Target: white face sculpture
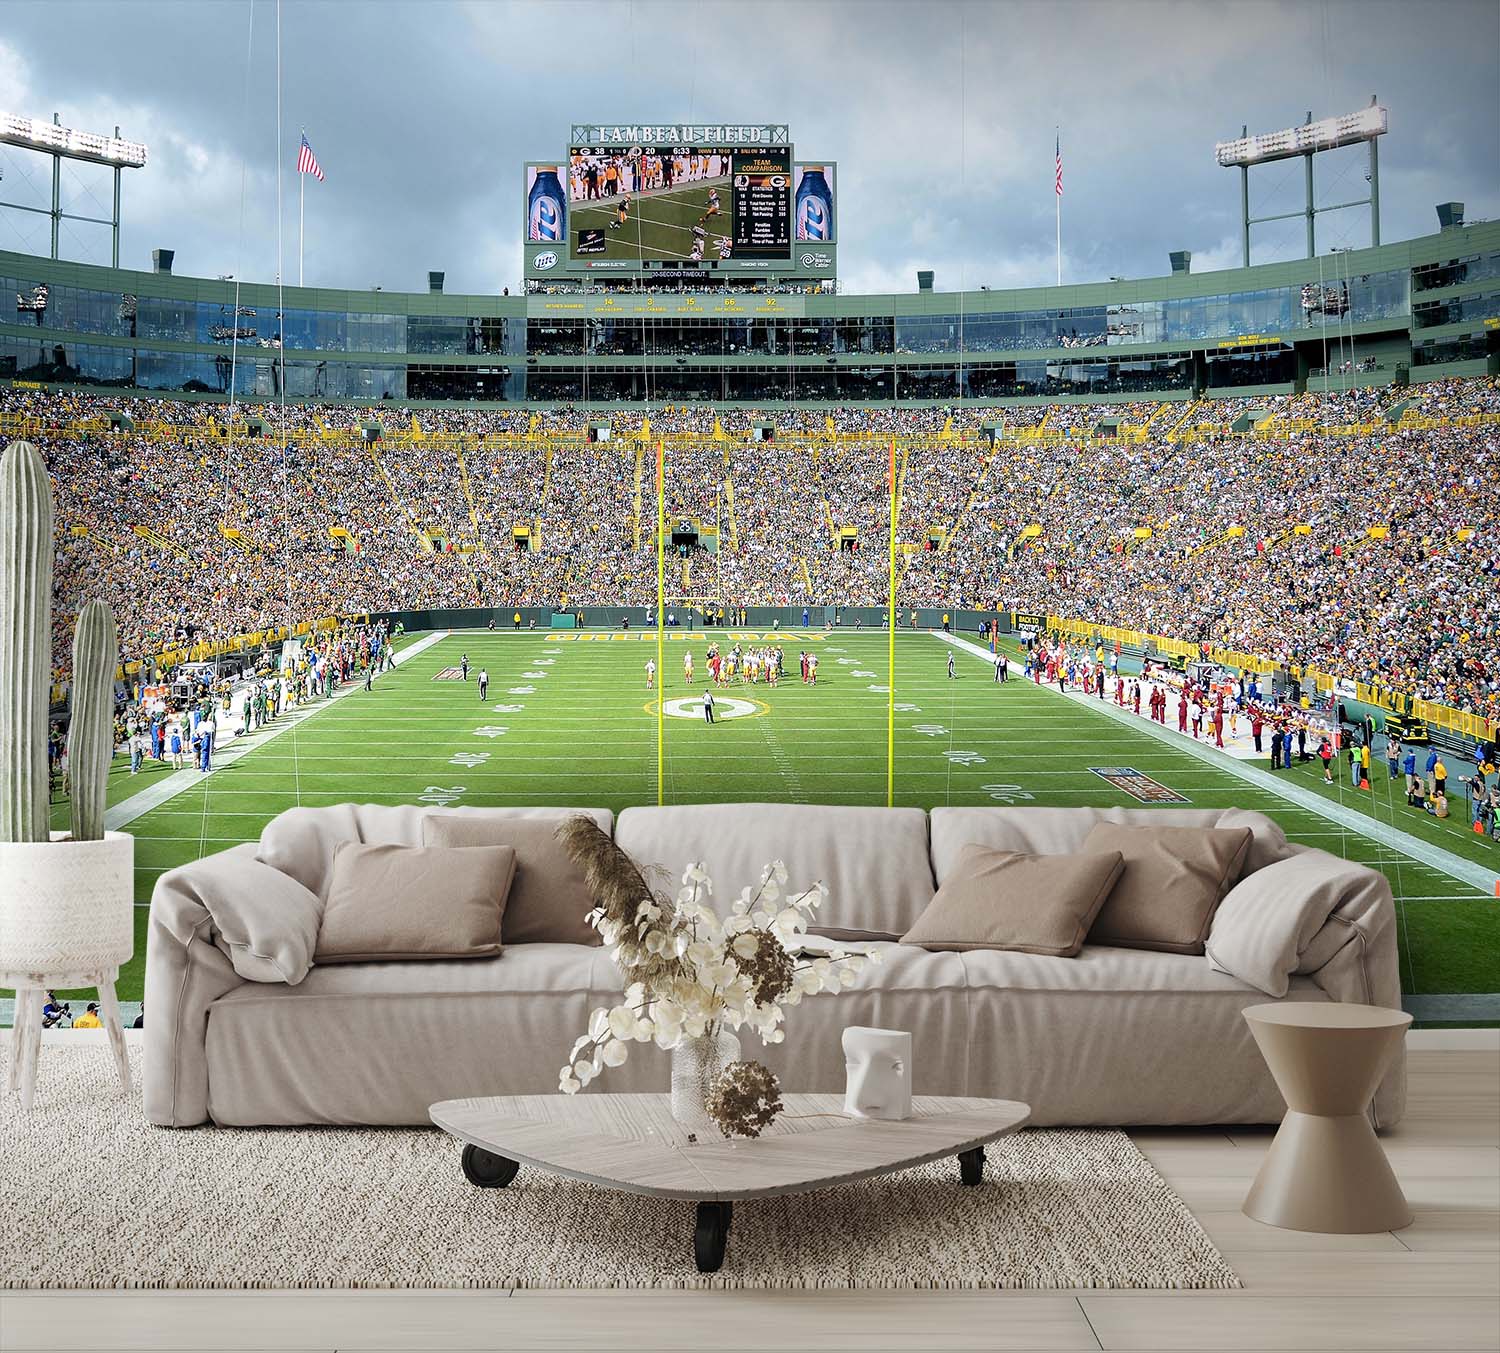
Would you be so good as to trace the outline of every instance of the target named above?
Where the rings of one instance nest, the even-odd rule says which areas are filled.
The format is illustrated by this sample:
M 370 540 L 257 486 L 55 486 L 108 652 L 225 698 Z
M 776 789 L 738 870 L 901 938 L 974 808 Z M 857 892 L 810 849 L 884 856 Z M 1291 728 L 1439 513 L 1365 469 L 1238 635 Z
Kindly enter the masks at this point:
M 844 1111 L 849 1116 L 874 1119 L 897 1120 L 911 1117 L 911 1084 L 910 1077 L 912 1034 L 905 1032 L 852 1026 L 843 1031 L 842 1044 L 846 1062 L 847 1084 Z

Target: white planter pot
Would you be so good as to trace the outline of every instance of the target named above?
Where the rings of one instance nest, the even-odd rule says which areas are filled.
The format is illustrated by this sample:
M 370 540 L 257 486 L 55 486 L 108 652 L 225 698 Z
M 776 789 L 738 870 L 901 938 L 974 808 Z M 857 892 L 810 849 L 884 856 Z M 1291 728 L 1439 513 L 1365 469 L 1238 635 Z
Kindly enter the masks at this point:
M 133 838 L 125 833 L 107 832 L 101 841 L 72 841 L 66 833 L 54 832 L 51 843 L 0 843 L 0 970 L 12 973 L 49 974 L 115 970 L 133 955 L 134 925 Z

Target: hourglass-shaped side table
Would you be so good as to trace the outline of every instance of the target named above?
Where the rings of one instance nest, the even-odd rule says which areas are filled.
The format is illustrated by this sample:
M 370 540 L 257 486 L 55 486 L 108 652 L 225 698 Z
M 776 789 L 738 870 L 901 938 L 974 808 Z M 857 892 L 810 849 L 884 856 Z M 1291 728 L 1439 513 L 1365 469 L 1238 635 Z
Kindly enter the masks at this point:
M 1337 1002 L 1284 1002 L 1251 1006 L 1242 1012 L 1289 1108 L 1242 1209 L 1250 1217 L 1281 1228 L 1326 1233 L 1355 1234 L 1399 1229 L 1412 1223 L 1412 1213 L 1372 1127 L 1368 1110 L 1373 1097 L 1413 1018 L 1401 1010 Z

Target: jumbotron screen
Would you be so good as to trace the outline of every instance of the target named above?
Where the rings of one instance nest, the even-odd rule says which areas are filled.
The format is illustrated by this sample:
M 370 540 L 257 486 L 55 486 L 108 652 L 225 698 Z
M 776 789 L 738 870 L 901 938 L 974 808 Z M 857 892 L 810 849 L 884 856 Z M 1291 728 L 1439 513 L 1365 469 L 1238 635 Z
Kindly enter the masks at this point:
M 792 152 L 789 146 L 670 145 L 666 144 L 594 145 L 570 145 L 566 165 L 559 167 L 557 181 L 566 196 L 567 241 L 570 258 L 671 262 L 695 262 L 740 259 L 788 259 L 794 234 Z

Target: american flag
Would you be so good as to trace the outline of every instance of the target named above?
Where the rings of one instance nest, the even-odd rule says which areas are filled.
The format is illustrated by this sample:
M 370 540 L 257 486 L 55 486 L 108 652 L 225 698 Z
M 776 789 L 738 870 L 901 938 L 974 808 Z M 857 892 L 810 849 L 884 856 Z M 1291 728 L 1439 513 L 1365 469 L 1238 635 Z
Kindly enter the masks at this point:
M 1056 140 L 1055 157 L 1055 192 L 1058 197 L 1063 196 L 1063 163 L 1060 150 L 1060 138 Z
M 319 165 L 307 139 L 304 133 L 301 139 L 296 168 L 298 173 L 310 173 L 315 176 L 318 181 L 324 181 L 325 176 Z M 1061 172 L 1059 159 L 1059 186 Z

